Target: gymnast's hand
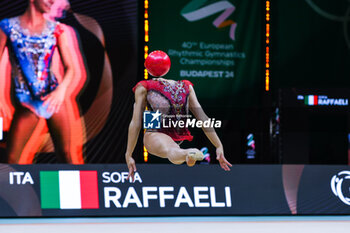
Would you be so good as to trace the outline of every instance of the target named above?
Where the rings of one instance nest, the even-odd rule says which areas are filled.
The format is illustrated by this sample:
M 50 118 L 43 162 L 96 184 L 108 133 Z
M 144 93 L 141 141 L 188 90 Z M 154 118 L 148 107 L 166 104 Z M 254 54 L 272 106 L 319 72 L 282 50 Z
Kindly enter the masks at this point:
M 6 105 L 8 104 L 2 103 L 0 101 L 0 116 L 3 117 L 10 117 L 12 114 L 11 109 Z
M 132 182 L 134 182 L 134 175 L 137 169 L 136 168 L 135 160 L 130 156 L 126 156 L 126 161 L 129 171 L 129 173 L 127 179 L 128 181 L 130 177 L 132 178 Z
M 59 110 L 64 101 L 65 98 L 66 88 L 59 86 L 56 89 L 49 94 L 42 98 L 44 101 L 43 105 L 46 106 L 47 104 L 47 111 L 53 113 L 57 113 Z
M 223 169 L 226 171 L 230 171 L 230 167 L 232 167 L 232 164 L 228 162 L 224 156 L 223 148 L 222 147 L 218 147 L 216 150 L 216 155 L 217 155 L 216 159 L 218 160 L 221 167 Z

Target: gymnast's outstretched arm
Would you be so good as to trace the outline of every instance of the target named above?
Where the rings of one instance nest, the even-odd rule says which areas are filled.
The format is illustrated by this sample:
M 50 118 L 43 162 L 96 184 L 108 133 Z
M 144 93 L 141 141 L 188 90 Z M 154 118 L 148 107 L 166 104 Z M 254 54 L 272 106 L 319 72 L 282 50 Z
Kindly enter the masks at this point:
M 0 98 L 0 117 L 10 117 L 11 115 L 11 110 L 4 101 L 5 101 L 5 96 L 2 96 L 6 93 L 8 93 L 9 92 L 5 90 L 6 86 L 6 73 L 3 69 L 0 75 Z M 0 62 L 2 62 L 5 49 L 6 45 L 7 37 L 5 33 L 0 29 Z
M 224 155 L 223 145 L 222 144 L 214 129 L 215 128 L 206 128 L 202 127 L 203 130 L 206 135 L 211 142 L 216 148 L 216 153 L 217 157 L 216 158 L 219 162 L 221 167 L 226 171 L 229 171 L 232 166 L 232 164 L 227 161 Z M 193 87 L 191 86 L 190 85 L 189 103 L 189 107 L 191 111 L 198 120 L 204 121 L 208 119 L 208 117 L 203 110 L 197 98 Z
M 128 132 L 128 136 L 127 149 L 125 155 L 126 162 L 129 170 L 128 180 L 131 176 L 133 180 L 134 178 L 134 174 L 136 171 L 136 165 L 134 159 L 132 158 L 132 154 L 136 145 L 140 130 L 141 130 L 142 124 L 142 115 L 144 110 L 146 106 L 146 100 L 147 90 L 141 85 L 136 88 L 135 93 L 135 100 L 132 119 L 129 126 Z
M 75 50 L 70 47 L 75 43 L 76 37 L 74 30 L 70 27 L 63 24 L 59 24 L 63 31 L 62 34 L 58 38 L 58 48 L 64 65 L 65 71 L 63 79 L 56 89 L 42 99 L 45 101 L 43 105 L 48 105 L 48 111 L 54 113 L 58 112 L 65 99 L 68 87 L 69 87 L 77 71 L 73 58 L 76 58 L 73 53 L 76 52 L 81 52 Z

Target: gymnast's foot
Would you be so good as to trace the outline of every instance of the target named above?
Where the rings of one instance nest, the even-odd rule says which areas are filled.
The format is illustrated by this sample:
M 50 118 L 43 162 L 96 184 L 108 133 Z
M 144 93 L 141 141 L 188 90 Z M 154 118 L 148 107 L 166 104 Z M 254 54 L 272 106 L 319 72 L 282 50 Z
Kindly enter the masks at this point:
M 194 149 L 190 149 L 189 148 L 188 153 L 186 157 L 186 162 L 189 167 L 191 167 L 195 165 L 196 161 L 200 161 L 204 159 L 204 155 L 203 154 L 200 150 L 193 148 Z

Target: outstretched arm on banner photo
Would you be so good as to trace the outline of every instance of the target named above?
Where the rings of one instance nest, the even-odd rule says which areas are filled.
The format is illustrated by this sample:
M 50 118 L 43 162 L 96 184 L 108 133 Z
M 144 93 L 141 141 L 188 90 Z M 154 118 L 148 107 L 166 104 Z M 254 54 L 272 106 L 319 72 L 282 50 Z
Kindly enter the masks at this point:
M 5 93 L 6 93 L 10 92 L 6 89 L 8 85 L 6 84 L 10 81 L 5 79 L 7 78 L 6 71 L 4 70 L 1 70 L 0 77 L 0 117 L 6 118 L 10 118 L 12 114 L 12 112 L 5 100 Z M 7 37 L 4 32 L 0 29 L 0 63 L 1 65 L 5 55 L 6 41 L 7 43 Z M 5 69 L 5 67 L 1 67 L 3 68 Z

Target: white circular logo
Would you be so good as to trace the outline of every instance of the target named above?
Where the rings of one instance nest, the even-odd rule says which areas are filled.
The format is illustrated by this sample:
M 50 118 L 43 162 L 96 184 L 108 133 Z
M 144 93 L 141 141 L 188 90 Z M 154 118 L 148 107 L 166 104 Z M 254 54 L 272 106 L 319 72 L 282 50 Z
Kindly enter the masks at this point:
M 339 174 L 333 176 L 330 183 L 332 191 L 333 192 L 335 196 L 339 197 L 340 200 L 344 203 L 348 205 L 350 205 L 350 199 L 349 197 L 345 197 L 343 191 L 343 184 L 344 180 L 350 179 L 350 171 L 342 171 L 338 173 Z M 348 186 L 349 193 L 350 192 L 349 187 Z
M 317 13 L 327 19 L 340 22 L 343 24 L 343 30 L 345 41 L 349 49 L 350 49 L 350 39 L 348 29 L 348 27 L 350 19 L 350 2 L 349 0 L 349 4 L 344 14 L 346 14 L 343 16 L 335 15 L 326 11 L 322 9 L 311 0 L 305 0 L 308 5 Z

